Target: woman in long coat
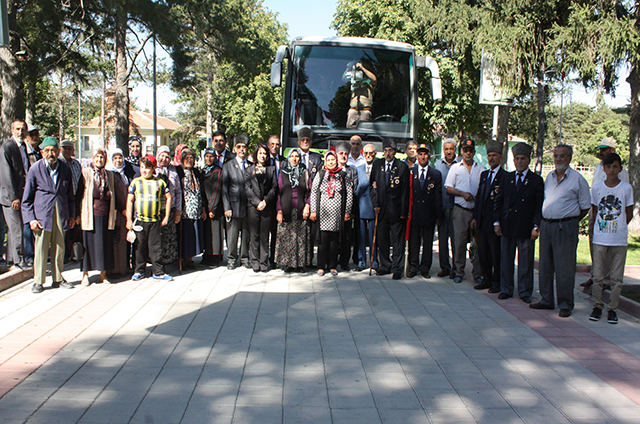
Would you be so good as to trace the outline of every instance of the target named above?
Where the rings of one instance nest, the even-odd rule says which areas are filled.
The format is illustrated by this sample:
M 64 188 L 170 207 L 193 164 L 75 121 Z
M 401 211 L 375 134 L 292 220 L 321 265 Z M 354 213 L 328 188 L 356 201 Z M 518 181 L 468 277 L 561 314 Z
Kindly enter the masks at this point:
M 318 267 L 317 274 L 321 277 L 325 272 L 328 267 L 332 275 L 338 275 L 337 269 L 338 245 L 344 222 L 349 220 L 353 202 L 353 188 L 345 171 L 339 166 L 336 154 L 332 151 L 328 151 L 325 155 L 325 167 L 317 173 L 313 181 L 310 199 L 310 220 L 319 221 L 320 239 L 318 254 Z
M 271 223 L 275 216 L 275 207 L 278 190 L 276 172 L 275 167 L 270 165 L 270 156 L 268 148 L 265 144 L 258 144 L 253 155 L 255 162 L 246 169 L 245 178 L 245 189 L 247 196 L 247 212 L 249 225 L 250 247 L 250 258 L 254 272 L 269 272 L 269 239 Z
M 194 264 L 192 258 L 202 253 L 204 245 L 203 229 L 202 227 L 204 216 L 204 203 L 203 199 L 201 175 L 198 169 L 194 168 L 195 162 L 195 154 L 193 150 L 187 148 L 181 151 L 181 165 L 176 169 L 178 173 L 182 187 L 183 199 L 182 205 L 183 209 L 180 228 L 181 246 L 181 253 L 180 257 L 186 267 L 193 268 Z
M 115 229 L 118 212 L 124 211 L 126 190 L 120 177 L 113 172 L 105 169 L 107 154 L 105 148 L 98 148 L 94 153 L 91 165 L 82 170 L 81 186 L 83 193 L 80 208 L 81 225 L 83 232 L 83 242 L 85 249 L 82 267 L 83 271 L 82 285 L 89 286 L 89 271 L 95 270 L 100 271 L 100 277 L 101 282 L 109 284 L 106 274 L 107 269 L 111 270 L 113 266 L 113 233 Z
M 202 171 L 202 176 L 203 180 L 202 184 L 205 201 L 204 204 L 206 217 L 203 224 L 204 230 L 204 254 L 201 264 L 207 266 L 217 266 L 221 263 L 224 251 L 223 238 L 223 230 L 224 216 L 222 202 L 222 169 L 217 162 L 214 148 L 208 147 L 205 151 L 204 157 L 205 165 Z
M 293 149 L 289 152 L 288 161 L 282 164 L 278 180 L 279 193 L 276 207 L 277 213 L 276 218 L 278 223 L 275 253 L 276 264 L 287 272 L 295 270 L 302 270 L 311 264 L 310 257 L 309 242 L 310 230 L 306 222 L 310 213 L 310 207 L 307 203 L 310 191 L 309 186 L 309 172 L 300 164 L 301 156 L 299 149 Z

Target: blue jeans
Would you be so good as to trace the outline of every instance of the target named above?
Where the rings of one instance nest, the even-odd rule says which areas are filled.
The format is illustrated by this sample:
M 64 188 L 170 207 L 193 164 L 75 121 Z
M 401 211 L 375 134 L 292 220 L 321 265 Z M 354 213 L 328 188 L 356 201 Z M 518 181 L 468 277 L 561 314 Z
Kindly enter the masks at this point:
M 359 243 L 358 246 L 358 266 L 365 268 L 369 266 L 372 263 L 367 261 L 366 248 L 367 244 L 370 248 L 373 243 L 373 238 L 375 226 L 375 219 L 360 219 Z M 379 267 L 377 255 L 378 248 L 376 244 L 375 250 L 373 253 L 373 268 L 377 268 Z M 371 249 L 370 254 L 371 256 Z

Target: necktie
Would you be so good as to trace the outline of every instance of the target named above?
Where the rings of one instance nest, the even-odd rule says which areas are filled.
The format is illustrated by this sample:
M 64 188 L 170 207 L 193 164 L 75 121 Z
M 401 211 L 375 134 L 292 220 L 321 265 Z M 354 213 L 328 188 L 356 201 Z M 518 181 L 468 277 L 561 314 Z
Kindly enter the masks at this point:
M 421 170 L 420 179 L 420 184 L 422 188 L 425 181 L 425 170 L 423 167 Z
M 522 173 L 518 173 L 517 176 L 518 176 L 517 181 L 516 187 L 517 189 L 521 187 L 523 175 Z
M 308 168 L 309 168 L 308 166 L 307 155 L 305 152 L 303 155 L 303 162 L 308 171 L 311 172 Z
M 23 143 L 20 147 L 21 155 L 25 172 L 26 173 L 28 172 L 29 166 L 29 162 L 26 148 L 26 144 L 23 141 Z
M 371 165 L 367 165 L 366 168 L 367 177 L 369 180 L 371 171 L 372 166 Z
M 218 152 L 217 157 L 218 164 L 221 168 L 223 165 L 223 158 L 222 154 L 219 154 Z
M 489 174 L 488 174 L 486 182 L 485 199 L 487 198 L 491 190 L 492 178 L 494 170 L 490 170 Z
M 391 169 L 391 163 L 387 163 L 386 172 L 385 171 L 386 177 L 386 183 L 387 187 L 390 183 Z

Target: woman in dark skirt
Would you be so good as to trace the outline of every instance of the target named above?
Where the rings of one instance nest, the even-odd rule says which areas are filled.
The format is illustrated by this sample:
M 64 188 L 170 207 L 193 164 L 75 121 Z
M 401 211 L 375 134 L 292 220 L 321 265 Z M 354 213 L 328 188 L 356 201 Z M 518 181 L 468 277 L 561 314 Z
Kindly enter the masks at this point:
M 245 180 L 245 189 L 247 196 L 247 213 L 249 225 L 250 247 L 250 258 L 254 272 L 269 272 L 269 239 L 271 223 L 275 216 L 275 207 L 278 191 L 275 167 L 270 165 L 270 156 L 268 148 L 265 144 L 258 144 L 253 155 L 255 162 L 246 169 Z
M 288 162 L 282 164 L 278 180 L 279 193 L 276 207 L 278 227 L 276 240 L 275 257 L 276 264 L 287 272 L 302 269 L 311 264 L 310 260 L 309 241 L 310 231 L 306 221 L 310 213 L 307 201 L 310 192 L 309 187 L 309 172 L 300 165 L 301 155 L 299 149 L 292 149 L 288 156 Z
M 181 233 L 178 237 L 181 237 L 181 258 L 186 267 L 193 268 L 194 264 L 192 258 L 202 253 L 204 245 L 203 232 L 204 206 L 202 190 L 201 175 L 198 169 L 194 168 L 195 162 L 195 154 L 193 150 L 187 148 L 181 151 L 181 165 L 177 169 L 182 187 L 183 199 L 183 211 L 180 225 Z
M 80 208 L 80 214 L 85 252 L 82 267 L 83 272 L 82 285 L 89 286 L 89 271 L 95 270 L 100 271 L 100 279 L 102 283 L 110 284 L 105 271 L 113 269 L 113 231 L 116 225 L 117 214 L 123 210 L 125 204 L 123 195 L 126 191 L 120 177 L 113 172 L 105 169 L 107 154 L 105 148 L 98 148 L 94 153 L 91 165 L 82 170 L 81 182 L 83 193 Z
M 129 252 L 128 243 L 126 240 L 126 213 L 117 213 L 114 235 L 113 246 L 113 267 L 108 269 L 107 276 L 119 277 L 129 271 Z M 116 191 L 120 186 L 124 191 L 116 194 L 116 209 L 118 209 L 118 201 L 121 199 L 126 201 L 128 187 L 131 181 L 139 175 L 139 167 L 137 172 L 132 164 L 124 160 L 122 149 L 116 148 L 110 152 L 111 157 L 111 161 L 107 168 L 108 171 L 113 171 L 117 179 L 121 180 L 122 184 L 116 184 Z
M 205 165 L 202 171 L 203 182 L 202 184 L 205 201 L 205 211 L 206 217 L 203 224 L 204 230 L 204 254 L 201 264 L 208 266 L 217 266 L 221 263 L 223 255 L 223 223 L 224 218 L 222 200 L 222 170 L 217 163 L 214 148 L 208 147 L 205 151 L 204 157 Z

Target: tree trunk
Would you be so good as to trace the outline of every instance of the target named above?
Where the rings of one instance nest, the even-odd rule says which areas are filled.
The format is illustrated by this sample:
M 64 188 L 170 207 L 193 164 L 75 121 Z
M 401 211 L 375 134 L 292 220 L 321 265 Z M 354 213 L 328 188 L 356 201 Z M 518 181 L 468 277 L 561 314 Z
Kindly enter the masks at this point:
M 127 70 L 126 43 L 127 19 L 127 12 L 123 9 L 122 5 L 118 4 L 116 14 L 115 42 L 116 58 L 116 76 L 115 99 L 115 112 L 116 116 L 115 129 L 116 144 L 124 153 L 124 157 L 128 156 L 129 122 L 129 100 Z
M 538 117 L 538 126 L 536 144 L 536 159 L 535 172 L 541 175 L 542 171 L 543 158 L 544 150 L 544 138 L 546 126 L 546 117 L 545 110 L 546 102 L 544 85 L 541 80 L 537 85 L 537 95 Z
M 629 170 L 630 183 L 634 189 L 634 197 L 635 203 L 633 220 L 630 223 L 630 230 L 637 233 L 640 232 L 640 130 L 640 61 L 632 64 L 630 73 L 627 79 L 631 89 L 631 102 L 629 128 Z
M 0 82 L 2 97 L 0 107 L 0 143 L 9 138 L 11 134 L 10 130 L 12 122 L 17 119 L 24 119 L 24 97 L 22 75 L 18 61 L 13 52 L 20 50 L 20 39 L 16 36 L 17 25 L 15 11 L 15 5 L 13 1 L 7 1 L 8 22 L 11 47 L 0 47 Z
M 26 78 L 26 102 L 25 119 L 28 125 L 34 125 L 34 121 L 36 114 L 36 81 L 34 75 L 28 75 Z
M 508 128 L 508 124 L 509 120 L 510 110 L 509 106 L 499 106 L 498 115 L 497 141 L 503 145 L 503 151 L 501 163 L 503 166 L 507 163 L 509 149 L 508 138 L 509 133 Z

